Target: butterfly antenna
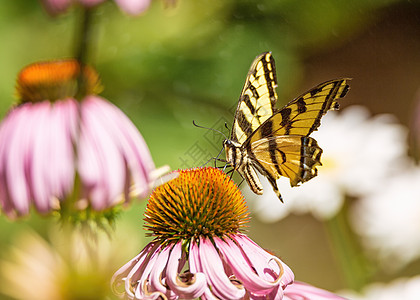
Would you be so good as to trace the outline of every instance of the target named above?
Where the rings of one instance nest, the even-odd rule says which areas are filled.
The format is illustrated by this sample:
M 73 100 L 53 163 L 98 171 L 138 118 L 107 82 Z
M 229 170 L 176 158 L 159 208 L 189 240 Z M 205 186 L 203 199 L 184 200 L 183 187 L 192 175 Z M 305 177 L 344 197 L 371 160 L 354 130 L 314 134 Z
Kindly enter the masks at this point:
M 209 163 L 213 158 L 215 162 L 215 166 L 217 169 L 216 162 L 217 161 L 227 162 L 225 161 L 227 160 L 219 159 L 219 157 L 223 150 L 223 148 L 222 148 L 218 155 L 216 157 L 212 157 L 209 159 L 202 165 L 199 167 L 202 167 L 206 165 L 208 163 Z
M 201 126 L 195 123 L 194 119 L 193 121 L 193 125 L 199 128 L 208 129 L 208 130 L 212 130 L 221 134 L 226 139 L 228 139 L 226 135 L 220 131 L 216 129 L 207 127 Z
M 229 128 L 227 122 L 224 123 L 226 124 L 224 124 L 226 129 L 229 131 L 231 130 Z

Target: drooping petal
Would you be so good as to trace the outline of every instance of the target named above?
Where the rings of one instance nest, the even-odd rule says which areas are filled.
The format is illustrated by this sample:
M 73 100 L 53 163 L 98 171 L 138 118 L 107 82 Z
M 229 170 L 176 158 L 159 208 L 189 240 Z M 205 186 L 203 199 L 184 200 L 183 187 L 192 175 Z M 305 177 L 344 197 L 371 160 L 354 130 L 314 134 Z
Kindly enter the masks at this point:
M 57 179 L 50 178 L 51 181 L 55 180 L 56 182 L 57 193 L 60 198 L 65 196 L 72 189 L 74 182 L 75 164 L 74 141 L 77 133 L 78 121 L 78 102 L 73 99 L 67 99 L 64 101 L 55 102 L 52 113 L 53 115 L 52 126 L 54 127 L 51 139 L 57 144 L 61 144 L 54 146 L 51 155 L 51 163 L 56 165 L 56 174 L 51 174 L 52 177 L 57 176 Z
M 288 300 L 303 300 L 307 299 L 314 300 L 346 300 L 342 297 L 325 290 L 315 287 L 305 283 L 299 282 L 295 282 L 289 285 L 285 288 L 284 295 L 283 299 Z
M 201 267 L 199 253 L 199 248 L 198 243 L 196 243 L 194 239 L 193 241 L 191 241 L 188 263 L 189 262 L 190 271 L 194 274 L 200 273 Z M 201 297 L 202 299 L 207 300 L 218 300 L 218 299 L 211 291 L 208 285 L 207 285 Z
M 6 198 L 18 216 L 28 214 L 31 195 L 26 181 L 27 171 L 27 159 L 28 153 L 31 149 L 30 141 L 31 131 L 27 129 L 30 128 L 36 120 L 34 116 L 40 107 L 36 105 L 26 104 L 12 111 L 3 122 L 2 129 L 10 131 L 5 133 L 4 141 L 5 145 L 1 147 L 1 151 L 0 156 L 2 161 L 0 165 L 1 171 L 4 177 L 5 189 L 7 194 Z
M 126 177 L 126 164 L 122 155 L 119 149 L 118 141 L 115 140 L 104 127 L 109 120 L 105 119 L 95 108 L 95 97 L 88 97 L 82 101 L 80 138 L 78 146 L 78 168 L 82 183 L 87 192 L 87 196 L 92 206 L 96 210 L 101 210 L 109 207 L 111 203 L 117 199 L 124 189 Z
M 167 283 L 171 289 L 171 290 L 175 292 L 179 297 L 187 299 L 194 299 L 199 297 L 203 294 L 205 289 L 207 288 L 207 284 L 205 274 L 199 272 L 191 273 L 187 274 L 186 281 L 181 280 L 179 272 L 183 267 L 179 265 L 182 255 L 182 243 L 178 242 L 173 248 L 168 261 L 166 274 L 167 276 Z
M 45 213 L 51 210 L 54 199 L 62 201 L 72 188 L 75 174 L 75 167 L 74 152 L 72 138 L 76 129 L 77 111 L 77 101 L 69 99 L 51 104 L 47 101 L 44 102 L 43 109 L 38 111 L 37 120 L 33 125 L 31 129 L 33 134 L 30 137 L 32 147 L 28 154 L 28 174 L 27 183 L 30 188 L 34 204 L 38 211 Z
M 31 149 L 27 154 L 27 185 L 30 190 L 31 197 L 35 206 L 40 213 L 45 213 L 50 209 L 51 199 L 53 192 L 53 188 L 51 183 L 48 179 L 49 176 L 48 171 L 55 175 L 55 167 L 50 160 L 51 156 L 50 153 L 55 146 L 51 141 L 50 135 L 53 124 L 51 124 L 51 104 L 46 101 L 34 105 L 38 106 L 37 117 L 37 121 L 31 125 L 32 133 L 29 137 Z
M 134 299 L 148 300 L 161 299 L 164 297 L 164 294 L 159 291 L 155 291 L 151 288 L 150 283 L 151 273 L 159 257 L 162 250 L 162 246 L 158 244 L 158 246 L 155 251 L 149 253 L 147 258 L 141 268 L 136 269 L 136 265 L 127 277 L 131 279 L 130 281 L 132 285 L 136 284 L 135 288 Z M 129 288 L 127 281 L 126 283 L 126 289 Z M 140 278 L 137 280 L 135 279 Z
M 251 258 L 253 263 L 253 267 L 260 276 L 265 276 L 266 280 L 271 280 L 276 279 L 280 271 L 278 268 L 274 269 L 269 268 L 278 267 L 274 264 L 270 263 L 275 256 L 269 253 L 244 234 L 238 234 L 233 237 L 236 242 L 240 245 L 245 253 Z M 294 282 L 294 275 L 291 269 L 284 263 L 280 260 L 283 272 L 281 278 L 281 282 L 282 288 Z
M 150 293 L 148 289 L 148 280 L 151 271 L 155 263 L 161 248 L 159 244 L 151 243 L 143 249 L 141 253 L 145 255 L 140 256 L 137 262 L 133 261 L 130 262 L 123 267 L 124 268 L 121 273 L 117 271 L 118 274 L 115 279 L 121 278 L 120 276 L 125 273 L 129 270 L 129 271 L 124 280 L 125 282 L 125 291 L 129 299 L 154 299 L 158 298 L 152 295 L 155 294 L 162 294 L 158 292 Z
M 215 242 L 220 251 L 222 252 L 224 257 L 235 275 L 242 283 L 247 290 L 258 295 L 264 295 L 268 293 L 273 289 L 280 285 L 281 276 L 283 272 L 281 263 L 279 259 L 273 256 L 274 261 L 276 262 L 280 270 L 276 278 L 272 280 L 268 280 L 255 273 L 253 258 L 244 253 L 240 247 L 233 241 L 229 239 L 223 240 L 219 238 L 214 238 Z M 268 268 L 268 270 L 272 270 L 273 267 L 269 266 L 269 261 L 264 262 L 264 268 Z
M 194 267 L 196 267 L 198 272 L 206 273 L 208 284 L 215 297 L 222 299 L 242 299 L 246 292 L 244 288 L 238 285 L 233 284 L 226 273 L 223 264 L 222 259 L 213 244 L 209 239 L 201 237 L 200 239 L 200 243 L 197 247 L 199 251 L 191 251 L 190 255 L 196 255 L 195 261 L 200 263 Z
M 144 262 L 149 252 L 153 252 L 153 248 L 156 248 L 156 245 L 150 242 L 140 253 L 124 265 L 117 271 L 114 274 L 111 280 L 111 286 L 114 293 L 118 296 L 122 297 L 126 293 L 122 293 L 118 290 L 122 285 L 126 285 L 127 277 L 136 266 L 141 266 Z M 130 289 L 125 291 L 130 294 Z M 134 295 L 131 293 L 132 297 Z
M 150 290 L 154 292 L 158 292 L 164 295 L 168 299 L 176 299 L 177 297 L 175 293 L 169 288 L 165 284 L 164 271 L 168 263 L 169 256 L 171 253 L 171 247 L 167 247 L 161 250 L 157 257 L 156 261 L 150 273 L 149 283 L 150 285 Z M 180 255 L 176 259 L 177 262 L 180 257 L 182 253 L 177 253 Z
M 110 103 L 98 97 L 91 97 L 88 99 L 97 114 L 101 114 L 106 122 L 103 123 L 104 128 L 117 144 L 122 156 L 124 156 L 126 162 L 135 187 L 137 191 L 136 195 L 143 198 L 149 191 L 148 187 L 152 178 L 151 178 L 150 174 L 155 168 L 150 152 L 144 140 L 135 126 L 122 111 Z

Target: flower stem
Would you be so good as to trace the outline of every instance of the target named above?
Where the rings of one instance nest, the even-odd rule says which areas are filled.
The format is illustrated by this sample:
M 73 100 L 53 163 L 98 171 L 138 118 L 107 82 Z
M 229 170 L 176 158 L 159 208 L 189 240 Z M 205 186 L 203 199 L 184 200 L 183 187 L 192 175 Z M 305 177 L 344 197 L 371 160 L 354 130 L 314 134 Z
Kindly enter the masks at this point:
M 368 283 L 374 271 L 372 266 L 364 255 L 359 243 L 357 242 L 356 237 L 349 226 L 349 223 L 347 218 L 348 214 L 348 205 L 349 199 L 346 200 L 342 209 L 338 213 L 338 214 L 324 223 L 324 227 L 329 237 L 330 244 L 331 244 L 337 259 L 342 269 L 343 274 L 349 288 L 359 291 Z
M 87 63 L 89 52 L 89 47 L 91 43 L 93 34 L 92 33 L 92 22 L 93 8 L 89 8 L 81 7 L 81 21 L 79 26 L 76 25 L 76 39 L 75 44 L 76 46 L 75 51 L 76 55 L 75 56 L 79 63 L 83 65 Z
M 82 7 L 80 11 L 81 11 L 80 16 L 81 22 L 76 23 L 75 44 L 75 57 L 79 63 L 81 69 L 80 74 L 78 80 L 78 91 L 75 99 L 80 99 L 84 97 L 86 93 L 85 82 L 83 75 L 83 67 L 87 64 L 90 57 L 90 52 L 92 47 L 93 33 L 92 26 L 93 12 L 93 8 L 88 8 Z

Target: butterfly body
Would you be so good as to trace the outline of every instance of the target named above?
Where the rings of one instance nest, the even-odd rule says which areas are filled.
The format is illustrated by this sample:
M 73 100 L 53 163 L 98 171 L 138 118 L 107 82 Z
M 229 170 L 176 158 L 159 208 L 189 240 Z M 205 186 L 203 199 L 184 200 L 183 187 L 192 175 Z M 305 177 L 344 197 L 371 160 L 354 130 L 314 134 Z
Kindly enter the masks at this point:
M 261 183 L 256 173 L 252 163 L 251 154 L 247 153 L 247 149 L 243 147 L 238 143 L 228 139 L 223 142 L 226 154 L 226 159 L 236 171 L 240 174 L 242 178 L 245 178 L 248 184 L 254 193 L 261 195 L 263 194 L 263 188 Z
M 252 191 L 259 195 L 263 193 L 262 185 L 257 175 L 256 170 L 268 179 L 278 197 L 282 201 L 276 182 L 281 176 L 289 177 L 291 186 L 296 186 L 311 179 L 317 175 L 317 166 L 321 165 L 320 159 L 322 150 L 314 139 L 308 136 L 319 127 L 321 117 L 329 110 L 339 109 L 338 99 L 344 97 L 349 88 L 347 83 L 349 79 L 340 79 L 324 82 L 291 101 L 281 109 L 274 107 L 277 100 L 276 88 L 277 83 L 274 60 L 270 53 L 266 52 L 256 58 L 250 68 L 236 111 L 230 139 L 226 139 L 223 143 L 226 154 L 226 161 L 246 180 Z

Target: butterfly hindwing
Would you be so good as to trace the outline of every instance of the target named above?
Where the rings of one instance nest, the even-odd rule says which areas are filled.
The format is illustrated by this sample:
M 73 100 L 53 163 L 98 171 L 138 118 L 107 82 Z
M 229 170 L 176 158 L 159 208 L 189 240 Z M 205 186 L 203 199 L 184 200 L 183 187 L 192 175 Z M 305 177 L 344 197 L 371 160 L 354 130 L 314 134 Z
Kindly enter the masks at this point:
M 290 178 L 291 185 L 294 186 L 309 180 L 317 175 L 316 166 L 321 165 L 320 160 L 322 150 L 314 139 L 310 137 L 293 135 L 291 136 L 278 136 L 261 139 L 251 144 L 251 154 L 253 163 L 262 174 L 270 177 L 276 180 L 283 176 Z
M 243 87 L 235 114 L 234 123 L 232 127 L 231 140 L 241 144 L 245 142 L 250 135 L 265 121 L 275 113 L 275 104 L 277 100 L 277 96 L 276 91 L 277 83 L 274 60 L 271 53 L 267 52 L 258 56 L 252 64 L 247 76 L 244 87 Z

